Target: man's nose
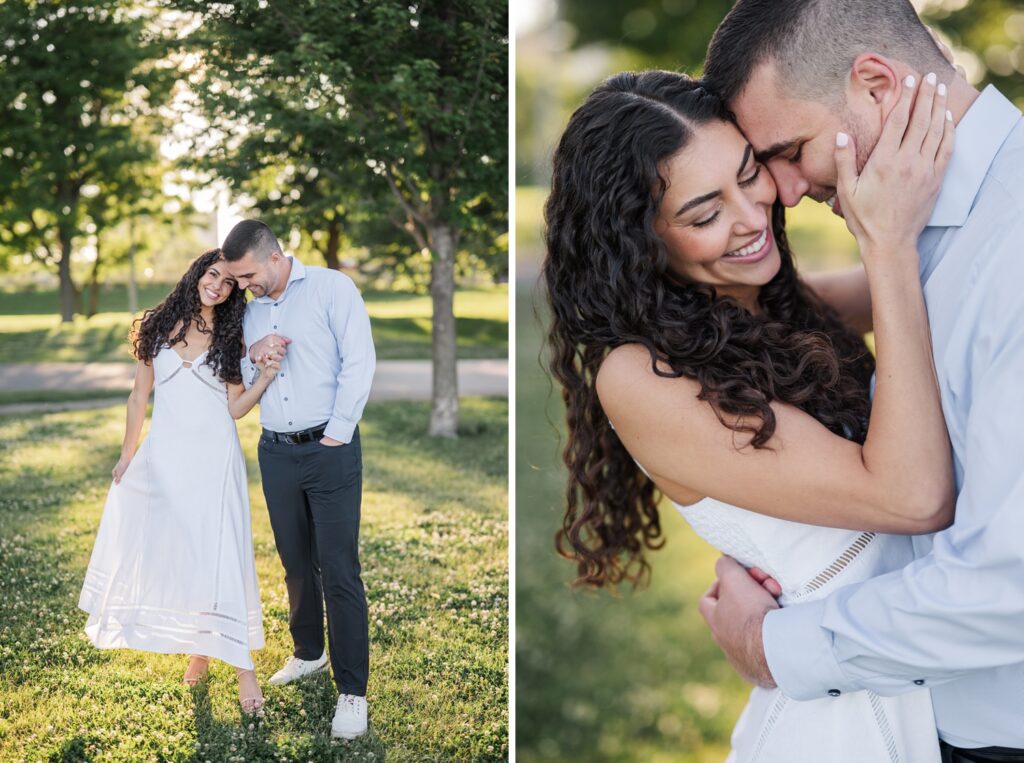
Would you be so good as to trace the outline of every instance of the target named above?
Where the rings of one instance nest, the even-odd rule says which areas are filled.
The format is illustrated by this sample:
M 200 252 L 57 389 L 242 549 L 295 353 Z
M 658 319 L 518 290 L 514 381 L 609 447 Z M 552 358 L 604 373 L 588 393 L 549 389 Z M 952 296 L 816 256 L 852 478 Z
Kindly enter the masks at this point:
M 797 205 L 810 189 L 810 185 L 797 170 L 786 167 L 779 166 L 769 168 L 776 185 L 779 200 L 787 207 L 793 207 Z

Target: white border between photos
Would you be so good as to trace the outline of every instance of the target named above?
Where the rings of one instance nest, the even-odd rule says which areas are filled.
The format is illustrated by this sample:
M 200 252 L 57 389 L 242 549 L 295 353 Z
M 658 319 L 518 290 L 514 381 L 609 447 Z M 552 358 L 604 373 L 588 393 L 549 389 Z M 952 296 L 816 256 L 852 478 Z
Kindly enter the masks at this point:
M 509 370 L 508 377 L 508 561 L 508 631 L 509 635 L 508 654 L 508 737 L 509 761 L 515 762 L 516 756 L 516 637 L 516 600 L 515 596 L 516 544 L 515 520 L 516 510 L 516 453 L 515 449 L 516 413 L 516 226 L 515 127 L 515 75 L 516 53 L 515 45 L 517 24 L 515 14 L 517 3 L 509 0 L 508 121 L 508 250 L 509 254 L 508 325 Z

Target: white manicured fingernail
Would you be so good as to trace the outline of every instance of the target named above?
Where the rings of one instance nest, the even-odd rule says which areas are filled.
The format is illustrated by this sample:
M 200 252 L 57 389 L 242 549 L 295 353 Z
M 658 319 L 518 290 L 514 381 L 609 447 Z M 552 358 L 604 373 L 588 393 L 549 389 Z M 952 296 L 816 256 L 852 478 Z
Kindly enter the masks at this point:
M 934 85 L 937 79 L 936 74 L 932 72 L 926 75 L 926 82 L 930 85 Z
M 913 75 L 909 75 L 905 78 L 904 83 L 907 88 L 914 88 L 916 81 Z
M 841 148 L 847 146 L 849 139 L 847 134 L 842 132 L 838 132 L 836 136 L 836 145 Z
M 946 113 L 946 119 L 951 122 L 953 121 L 953 117 L 951 111 L 947 110 Z
M 947 86 L 943 83 L 938 84 L 937 92 L 939 96 L 945 96 L 947 92 Z

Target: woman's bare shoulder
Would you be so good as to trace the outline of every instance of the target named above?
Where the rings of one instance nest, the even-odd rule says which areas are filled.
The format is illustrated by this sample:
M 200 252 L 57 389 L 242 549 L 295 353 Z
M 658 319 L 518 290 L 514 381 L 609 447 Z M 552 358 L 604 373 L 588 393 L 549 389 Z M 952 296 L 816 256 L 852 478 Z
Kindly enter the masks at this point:
M 649 349 L 639 343 L 621 345 L 611 350 L 605 358 L 600 367 L 596 378 L 596 388 L 602 403 L 625 396 L 635 399 L 637 395 L 657 394 L 670 390 L 676 395 L 682 389 L 699 390 L 699 384 L 693 379 L 671 375 L 673 369 L 664 361 L 659 359 L 656 364 L 652 362 L 652 357 Z

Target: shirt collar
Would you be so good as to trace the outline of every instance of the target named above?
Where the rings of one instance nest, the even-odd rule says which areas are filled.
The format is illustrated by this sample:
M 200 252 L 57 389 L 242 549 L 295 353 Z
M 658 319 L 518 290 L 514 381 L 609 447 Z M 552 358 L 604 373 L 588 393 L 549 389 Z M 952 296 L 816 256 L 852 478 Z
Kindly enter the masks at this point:
M 998 151 L 1021 116 L 1021 111 L 990 84 L 978 97 L 956 127 L 955 149 L 947 167 L 941 191 L 927 225 L 931 227 L 958 227 L 965 224 L 981 186 Z
M 296 257 L 290 255 L 286 257 L 291 261 L 291 269 L 285 289 L 280 296 L 276 300 L 267 295 L 255 299 L 254 301 L 261 302 L 279 302 L 284 300 L 289 288 L 293 282 L 303 279 L 305 276 L 306 268 L 302 262 Z

